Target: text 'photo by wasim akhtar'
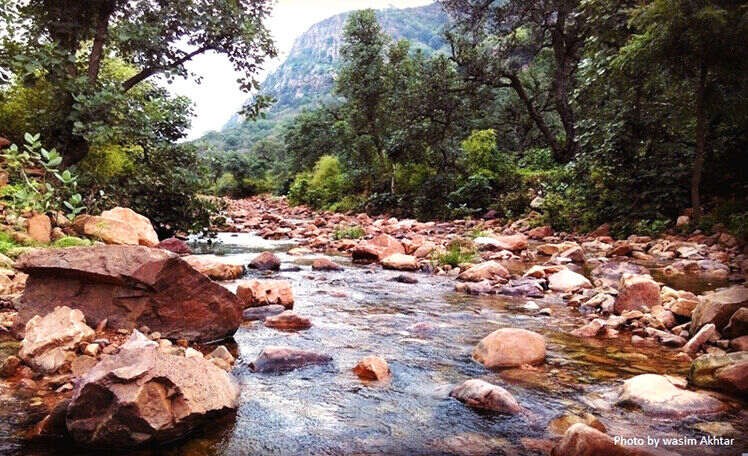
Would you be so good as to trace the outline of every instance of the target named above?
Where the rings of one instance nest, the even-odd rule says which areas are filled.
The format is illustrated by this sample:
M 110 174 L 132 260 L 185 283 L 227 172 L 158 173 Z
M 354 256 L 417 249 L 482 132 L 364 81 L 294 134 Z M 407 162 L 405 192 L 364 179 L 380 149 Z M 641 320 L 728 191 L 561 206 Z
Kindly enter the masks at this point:
M 725 0 L 0 0 L 0 456 L 748 456 L 748 3 Z

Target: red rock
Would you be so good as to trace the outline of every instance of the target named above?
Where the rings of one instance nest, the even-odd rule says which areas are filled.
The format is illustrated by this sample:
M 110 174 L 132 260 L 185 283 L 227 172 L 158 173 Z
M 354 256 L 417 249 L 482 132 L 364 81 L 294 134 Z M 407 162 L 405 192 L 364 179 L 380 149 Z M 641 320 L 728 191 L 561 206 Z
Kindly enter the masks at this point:
M 471 407 L 489 410 L 502 413 L 513 414 L 519 413 L 522 409 L 520 405 L 512 395 L 502 387 L 495 385 L 479 379 L 470 379 L 459 385 L 450 392 L 450 396 L 457 399 Z
M 542 239 L 553 235 L 553 229 L 549 226 L 544 226 L 538 227 L 532 229 L 527 233 L 530 239 Z
M 473 359 L 489 368 L 502 367 L 514 367 L 529 364 L 536 364 L 545 360 L 546 350 L 544 337 L 531 331 L 515 328 L 504 328 L 495 331 L 482 339 L 473 351 Z
M 284 330 L 298 330 L 307 329 L 312 326 L 311 320 L 305 317 L 301 317 L 292 311 L 288 310 L 276 315 L 266 317 L 263 324 L 268 327 Z
M 216 340 L 232 335 L 242 322 L 242 303 L 234 294 L 197 271 L 176 255 L 168 251 L 140 246 L 97 246 L 36 250 L 24 255 L 15 263 L 18 269 L 29 274 L 26 288 L 18 306 L 17 331 L 33 316 L 50 312 L 57 306 L 63 305 L 82 310 L 90 327 L 96 327 L 98 322 L 108 318 L 108 327 L 132 329 L 146 325 L 166 338 L 184 338 L 190 340 Z
M 220 257 L 213 255 L 188 255 L 181 258 L 195 269 L 204 274 L 211 279 L 221 281 L 234 280 L 244 275 L 244 267 L 240 264 L 233 264 L 227 263 Z
M 632 246 L 627 242 L 620 242 L 615 245 L 607 252 L 607 256 L 611 257 L 616 256 L 626 256 L 630 255 L 633 250 Z
M 551 456 L 638 456 L 673 455 L 675 454 L 667 451 L 652 451 L 645 449 L 616 445 L 614 439 L 600 431 L 583 423 L 576 423 L 569 427 L 562 439 L 551 451 Z
M 261 270 L 279 270 L 281 264 L 280 260 L 276 255 L 271 252 L 265 251 L 267 252 L 263 252 L 252 260 L 249 265 L 250 268 Z
M 171 237 L 164 240 L 159 243 L 157 247 L 161 249 L 167 250 L 180 255 L 191 255 L 192 251 L 188 244 L 184 241 L 175 237 Z
M 617 315 L 629 310 L 641 310 L 645 308 L 651 309 L 661 304 L 660 289 L 660 285 L 647 275 L 636 275 L 624 274 L 621 279 L 619 286 L 619 293 L 615 301 L 614 310 Z
M 410 255 L 400 254 L 394 254 L 386 257 L 381 260 L 381 264 L 385 269 L 389 269 L 410 271 L 414 271 L 418 269 L 418 262 L 416 257 Z
M 360 379 L 370 381 L 383 381 L 390 378 L 391 373 L 386 360 L 378 356 L 367 356 L 359 361 L 353 369 L 353 371 Z
M 391 236 L 386 234 L 380 234 L 372 239 L 359 242 L 352 250 L 352 256 L 354 261 L 380 261 L 386 257 L 397 253 L 404 254 L 405 250 L 403 246 L 398 240 Z
M 266 346 L 256 359 L 249 364 L 249 368 L 255 372 L 283 372 L 314 365 L 326 364 L 332 361 L 332 357 L 328 355 L 289 347 L 277 346 Z
M 240 283 L 237 288 L 237 295 L 247 307 L 254 307 L 278 304 L 282 305 L 286 308 L 292 308 L 294 303 L 294 298 L 291 283 L 284 280 L 257 280 L 253 280 Z
M 46 215 L 40 213 L 29 218 L 27 230 L 30 237 L 37 242 L 45 243 L 49 243 L 51 239 L 52 228 L 50 218 Z
M 101 218 L 120 222 L 128 227 L 135 235 L 137 239 L 137 244 L 152 247 L 158 246 L 159 241 L 158 236 L 149 219 L 128 208 L 118 207 L 114 208 L 101 213 Z
M 498 248 L 502 250 L 507 250 L 516 252 L 527 248 L 528 244 L 528 240 L 526 235 L 520 234 L 516 234 L 514 235 L 498 235 L 493 237 L 497 242 Z
M 323 271 L 336 271 L 343 270 L 342 266 L 326 258 L 318 258 L 313 261 L 312 266 L 312 270 Z
M 473 282 L 479 282 L 485 280 L 490 280 L 498 278 L 508 278 L 510 275 L 509 271 L 501 264 L 495 261 L 488 261 L 471 267 L 458 275 L 458 280 Z

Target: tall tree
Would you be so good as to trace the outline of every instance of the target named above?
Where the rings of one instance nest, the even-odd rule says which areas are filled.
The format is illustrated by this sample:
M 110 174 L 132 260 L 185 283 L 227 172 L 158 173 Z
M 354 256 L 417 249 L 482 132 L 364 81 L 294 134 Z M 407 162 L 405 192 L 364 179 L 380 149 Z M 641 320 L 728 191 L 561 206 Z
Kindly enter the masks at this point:
M 573 158 L 578 149 L 576 114 L 572 100 L 575 83 L 574 75 L 578 67 L 587 30 L 579 0 L 552 0 L 534 1 L 512 0 L 441 0 L 444 6 L 456 20 L 453 30 L 448 34 L 456 60 L 464 67 L 469 77 L 477 82 L 490 84 L 496 87 L 512 89 L 520 99 L 558 161 L 564 164 Z M 528 91 L 522 75 L 531 62 L 546 53 L 550 53 L 553 64 L 552 76 L 547 90 L 563 132 L 563 138 L 559 139 L 551 123 Z
M 0 58 L 20 80 L 42 78 L 50 81 L 59 92 L 61 122 L 55 136 L 68 164 L 78 163 L 87 153 L 88 143 L 85 133 L 85 123 L 107 111 L 108 100 L 127 95 L 132 88 L 149 78 L 159 74 L 169 80 L 175 77 L 195 77 L 186 69 L 186 63 L 198 55 L 210 52 L 226 55 L 240 75 L 240 85 L 246 92 L 258 86 L 255 76 L 264 58 L 276 55 L 272 41 L 263 23 L 270 11 L 270 0 L 22 0 L 3 7 L 0 16 L 1 27 L 12 31 L 0 35 Z M 104 84 L 99 76 L 103 61 L 106 56 L 117 57 L 138 70 L 116 87 Z M 249 114 L 255 113 L 266 100 L 260 98 L 257 104 L 246 109 Z
M 689 100 L 694 119 L 693 136 L 695 142 L 690 185 L 691 203 L 695 223 L 701 218 L 702 206 L 700 189 L 709 139 L 715 113 L 724 111 L 715 103 L 720 92 L 719 86 L 732 85 L 735 75 L 745 83 L 745 73 L 748 60 L 748 48 L 743 44 L 748 36 L 748 7 L 744 2 L 729 0 L 654 0 L 634 10 L 630 21 L 636 31 L 619 53 L 617 64 L 621 66 L 638 66 L 657 71 L 665 71 L 671 77 L 691 88 Z

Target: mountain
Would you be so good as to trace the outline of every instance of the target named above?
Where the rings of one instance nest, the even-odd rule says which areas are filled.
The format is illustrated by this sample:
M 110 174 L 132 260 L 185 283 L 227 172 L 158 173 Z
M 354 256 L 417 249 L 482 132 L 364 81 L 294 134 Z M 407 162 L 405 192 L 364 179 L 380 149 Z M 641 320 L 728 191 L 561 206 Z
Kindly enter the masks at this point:
M 283 126 L 304 108 L 312 108 L 333 100 L 333 84 L 336 71 L 340 63 L 340 49 L 342 45 L 343 29 L 349 13 L 342 13 L 315 24 L 297 38 L 288 56 L 278 69 L 267 76 L 261 87 L 261 92 L 274 98 L 276 102 L 266 113 L 266 118 L 253 121 L 245 121 L 237 114 L 218 132 L 210 132 L 196 142 L 202 146 L 210 146 L 216 150 L 247 150 L 260 139 L 279 134 Z M 405 39 L 409 40 L 413 49 L 421 49 L 427 54 L 446 51 L 446 43 L 441 32 L 448 19 L 439 5 L 435 4 L 414 8 L 377 10 L 377 17 L 384 32 L 394 41 Z

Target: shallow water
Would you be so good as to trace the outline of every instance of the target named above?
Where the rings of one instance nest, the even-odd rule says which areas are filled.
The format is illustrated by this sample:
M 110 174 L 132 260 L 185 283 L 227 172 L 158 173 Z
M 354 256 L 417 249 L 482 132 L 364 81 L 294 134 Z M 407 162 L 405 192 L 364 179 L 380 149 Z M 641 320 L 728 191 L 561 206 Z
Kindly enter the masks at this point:
M 246 263 L 259 251 L 269 249 L 279 252 L 284 269 L 301 268 L 272 275 L 292 281 L 296 298 L 295 312 L 311 318 L 314 325 L 310 330 L 290 333 L 275 331 L 257 322 L 247 323 L 234 335 L 239 359 L 233 372 L 242 386 L 240 410 L 186 440 L 165 448 L 142 450 L 132 454 L 207 455 L 272 454 L 455 454 L 536 454 L 522 445 L 521 438 L 549 439 L 548 422 L 566 413 L 593 413 L 607 426 L 608 434 L 636 437 L 700 437 L 704 434 L 693 427 L 707 421 L 729 422 L 735 430 L 736 444 L 731 447 L 701 446 L 675 449 L 683 455 L 738 454 L 748 450 L 745 437 L 748 427 L 743 404 L 736 404 L 731 412 L 707 419 L 659 420 L 611 404 L 622 379 L 644 372 L 686 375 L 689 364 L 676 360 L 674 350 L 630 346 L 627 335 L 617 339 L 578 339 L 567 334 L 583 320 L 556 298 L 534 299 L 542 307 L 551 307 L 552 317 L 536 316 L 520 308 L 528 300 L 470 296 L 453 292 L 454 280 L 417 273 L 418 284 L 403 284 L 389 280 L 401 273 L 370 266 L 353 265 L 344 257 L 334 259 L 347 267 L 342 272 L 312 272 L 307 259 L 284 254 L 291 242 L 267 241 L 248 234 L 237 235 L 221 234 L 219 244 L 197 246 L 199 251 L 220 253 L 234 261 Z M 548 338 L 547 362 L 535 370 L 489 371 L 470 359 L 471 350 L 481 338 L 500 327 L 520 327 L 540 332 Z M 27 444 L 13 435 L 35 418 L 27 400 L 0 391 L 0 453 L 29 455 L 88 454 L 59 444 Z M 452 386 L 470 378 L 480 378 L 501 385 L 512 393 L 527 412 L 516 417 L 476 411 L 447 396 Z M 328 353 L 335 359 L 329 366 L 307 368 L 283 374 L 255 374 L 247 366 L 266 345 L 285 345 Z M 357 360 L 372 353 L 387 358 L 393 374 L 391 382 L 384 384 L 363 384 L 351 371 Z

